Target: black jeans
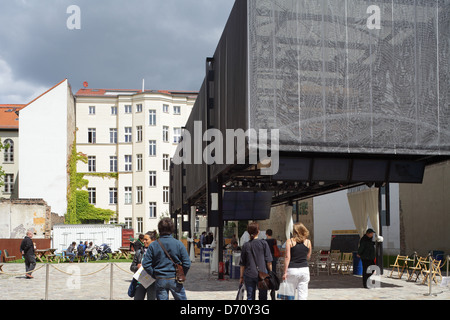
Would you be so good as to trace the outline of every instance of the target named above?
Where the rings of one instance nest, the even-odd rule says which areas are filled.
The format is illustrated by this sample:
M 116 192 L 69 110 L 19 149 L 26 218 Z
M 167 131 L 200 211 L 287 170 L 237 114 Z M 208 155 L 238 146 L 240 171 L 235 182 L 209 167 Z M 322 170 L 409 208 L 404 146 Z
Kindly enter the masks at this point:
M 372 273 L 367 273 L 368 266 L 375 265 L 375 261 L 374 260 L 366 259 L 361 259 L 363 268 L 362 272 L 363 272 L 362 276 L 363 280 L 363 287 L 365 288 L 369 287 L 367 285 L 367 281 L 374 271 L 370 272 Z
M 29 275 L 31 275 L 31 271 L 33 271 L 35 269 L 36 265 L 36 260 L 34 256 L 25 256 L 25 265 L 26 273 Z
M 155 286 L 155 282 L 154 282 L 146 289 L 139 283 L 137 284 L 136 289 L 134 300 L 145 300 L 145 296 L 147 295 L 147 300 L 156 300 L 156 293 Z

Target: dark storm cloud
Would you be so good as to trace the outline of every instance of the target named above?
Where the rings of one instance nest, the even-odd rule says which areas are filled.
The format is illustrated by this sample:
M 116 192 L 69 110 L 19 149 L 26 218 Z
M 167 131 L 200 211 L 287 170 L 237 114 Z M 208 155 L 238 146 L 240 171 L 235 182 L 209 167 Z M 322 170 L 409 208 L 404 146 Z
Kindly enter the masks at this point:
M 126 1 L 112 0 L 0 0 L 0 103 L 20 103 L 20 101 L 5 101 L 5 99 L 16 100 L 28 98 L 43 88 L 52 86 L 67 77 L 75 93 L 82 85 L 83 81 L 88 81 L 89 87 L 104 88 L 140 88 L 143 78 L 147 89 L 199 90 L 203 78 L 205 58 L 213 54 L 235 0 L 130 0 Z M 69 5 L 77 5 L 81 12 L 81 30 L 71 30 L 67 28 L 67 21 L 72 15 L 66 12 Z

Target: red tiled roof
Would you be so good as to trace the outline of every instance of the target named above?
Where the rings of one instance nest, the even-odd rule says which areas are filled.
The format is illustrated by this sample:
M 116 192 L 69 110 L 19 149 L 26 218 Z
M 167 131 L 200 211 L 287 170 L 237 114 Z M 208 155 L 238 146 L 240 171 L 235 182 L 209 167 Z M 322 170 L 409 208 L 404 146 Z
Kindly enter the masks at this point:
M 14 112 L 20 110 L 26 105 L 13 104 L 0 104 L 0 129 L 18 129 L 19 127 L 19 116 Z

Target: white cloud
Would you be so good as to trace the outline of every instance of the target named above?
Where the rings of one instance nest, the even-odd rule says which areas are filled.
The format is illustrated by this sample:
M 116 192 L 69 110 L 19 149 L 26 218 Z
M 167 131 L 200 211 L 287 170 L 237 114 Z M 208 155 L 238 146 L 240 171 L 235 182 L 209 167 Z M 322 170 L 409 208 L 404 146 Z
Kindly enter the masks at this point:
M 48 88 L 22 80 L 16 80 L 14 76 L 11 68 L 7 62 L 0 56 L 0 104 L 25 104 L 29 102 L 47 90 Z

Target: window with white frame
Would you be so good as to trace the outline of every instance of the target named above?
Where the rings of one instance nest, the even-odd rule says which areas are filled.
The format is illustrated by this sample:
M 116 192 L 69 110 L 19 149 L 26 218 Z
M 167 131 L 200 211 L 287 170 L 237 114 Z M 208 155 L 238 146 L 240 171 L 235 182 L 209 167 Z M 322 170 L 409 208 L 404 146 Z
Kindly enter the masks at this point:
M 169 188 L 168 186 L 164 186 L 163 189 L 163 202 L 165 203 L 169 203 Z
M 181 106 L 174 106 L 173 109 L 173 114 L 176 115 L 180 115 L 181 113 Z
M 96 188 L 88 188 L 89 200 L 89 204 L 91 204 L 95 205 L 96 203 Z
M 141 204 L 143 201 L 143 187 L 141 186 L 137 186 L 136 189 L 136 202 L 137 204 Z
M 173 128 L 173 142 L 175 143 L 179 143 L 181 139 L 181 128 Z
M 143 219 L 142 217 L 138 217 L 136 218 L 137 226 L 137 233 L 143 233 Z
M 143 155 L 141 154 L 137 154 L 136 157 L 136 171 L 140 171 L 139 172 L 143 170 Z
M 128 217 L 127 217 L 123 220 L 125 220 L 125 229 L 132 229 L 132 218 Z
M 151 126 L 155 126 L 156 124 L 156 110 L 149 110 L 149 125 Z
M 142 126 L 137 126 L 136 129 L 136 142 L 142 142 Z
M 155 202 L 149 202 L 149 218 L 154 219 L 152 218 L 157 218 L 157 203 Z
M 95 106 L 89 106 L 89 115 L 95 115 Z
M 124 203 L 127 204 L 131 204 L 132 202 L 132 187 L 124 187 Z
M 132 105 L 125 105 L 125 113 L 130 114 L 128 113 L 132 113 Z
M 169 140 L 169 127 L 167 126 L 163 126 L 163 142 L 168 142 Z
M 4 193 L 8 194 L 12 194 L 14 190 L 14 174 L 5 174 L 4 179 Z
M 167 154 L 163 154 L 163 171 L 169 171 L 170 166 L 169 159 L 170 156 Z
M 132 171 L 132 155 L 125 155 L 125 171 L 128 172 Z
M 125 143 L 131 143 L 132 141 L 132 127 L 125 127 Z
M 13 163 L 14 161 L 14 144 L 13 140 L 9 139 L 6 139 L 3 144 L 5 146 L 4 153 L 4 162 L 7 163 Z
M 165 104 L 163 104 L 163 112 L 165 113 L 169 113 L 169 105 Z
M 117 142 L 117 128 L 112 128 L 108 129 L 110 130 L 110 143 L 116 144 Z
M 110 156 L 110 172 L 116 172 L 118 171 L 117 160 L 117 156 Z
M 156 140 L 149 140 L 149 156 L 156 156 Z
M 149 187 L 156 187 L 156 178 L 157 172 L 155 171 L 149 171 Z
M 117 115 L 117 106 L 111 106 L 111 115 Z
M 142 104 L 137 104 L 136 107 L 136 113 L 138 113 L 142 112 Z
M 88 128 L 88 143 L 95 144 L 96 142 L 96 129 L 94 128 Z
M 117 204 L 117 188 L 109 188 L 109 204 Z
M 88 172 L 96 172 L 96 156 L 88 156 Z
M 118 222 L 117 218 L 113 217 L 115 218 L 110 218 L 109 223 L 110 225 L 117 224 L 118 224 Z

